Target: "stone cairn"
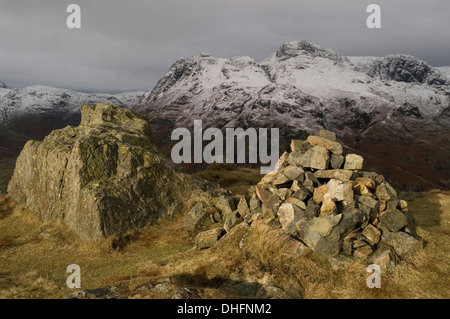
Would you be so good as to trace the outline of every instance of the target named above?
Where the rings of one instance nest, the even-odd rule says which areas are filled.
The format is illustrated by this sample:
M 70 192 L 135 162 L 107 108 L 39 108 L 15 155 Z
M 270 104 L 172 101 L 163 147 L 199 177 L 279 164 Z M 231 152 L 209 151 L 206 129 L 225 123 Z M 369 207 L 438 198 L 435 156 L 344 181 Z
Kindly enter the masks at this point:
M 281 227 L 282 231 L 298 241 L 299 247 L 309 248 L 320 256 L 335 260 L 340 257 L 347 260 L 358 258 L 381 264 L 384 267 L 390 266 L 421 248 L 421 242 L 416 235 L 414 219 L 408 208 L 407 202 L 398 198 L 396 190 L 390 186 L 383 176 L 373 172 L 362 171 L 364 158 L 355 154 L 347 154 L 344 158 L 342 145 L 337 141 L 334 133 L 322 129 L 319 136 L 309 136 L 306 141 L 292 140 L 290 153 L 286 152 L 281 156 L 274 171 L 264 176 L 254 189 L 248 202 L 242 195 L 235 211 L 224 220 L 224 229 L 215 229 L 200 233 L 197 237 L 197 248 L 206 248 L 218 241 L 225 234 L 241 224 L 251 225 L 255 220 L 263 220 Z

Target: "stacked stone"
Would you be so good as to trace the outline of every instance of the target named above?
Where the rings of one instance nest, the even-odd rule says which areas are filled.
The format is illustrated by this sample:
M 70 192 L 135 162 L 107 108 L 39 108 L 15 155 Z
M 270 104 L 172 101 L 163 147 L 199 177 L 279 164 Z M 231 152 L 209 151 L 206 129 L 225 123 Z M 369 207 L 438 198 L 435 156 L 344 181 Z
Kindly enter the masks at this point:
M 343 155 L 342 145 L 337 141 L 334 133 L 322 130 L 319 136 L 309 136 L 306 141 L 292 140 L 290 153 L 285 152 L 280 158 L 275 170 L 262 178 L 249 202 L 249 213 L 244 220 L 248 223 L 260 219 L 279 224 L 283 231 L 295 238 L 323 257 L 332 257 L 341 254 L 365 259 L 372 255 L 372 257 L 393 259 L 393 255 L 404 258 L 418 249 L 421 245 L 415 233 L 414 219 L 408 211 L 407 201 L 398 199 L 397 193 L 381 175 L 371 172 L 362 171 L 363 158 L 356 154 Z

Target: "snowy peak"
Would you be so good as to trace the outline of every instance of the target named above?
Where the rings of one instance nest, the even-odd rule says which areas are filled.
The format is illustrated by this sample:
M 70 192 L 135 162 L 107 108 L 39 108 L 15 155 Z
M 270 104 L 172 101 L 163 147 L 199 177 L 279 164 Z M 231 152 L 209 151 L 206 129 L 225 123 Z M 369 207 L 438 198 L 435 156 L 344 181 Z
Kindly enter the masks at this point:
M 445 74 L 438 69 L 432 67 L 424 61 L 409 55 L 397 54 L 378 58 L 376 57 L 349 57 L 352 63 L 360 70 L 366 73 L 373 78 L 385 81 L 393 81 L 414 84 L 425 84 L 436 87 L 449 86 L 450 82 Z
M 152 91 L 145 94 L 143 98 L 143 103 L 153 101 L 172 93 L 177 94 L 182 91 L 187 95 L 192 96 L 234 87 L 251 87 L 259 89 L 271 83 L 270 80 L 264 69 L 253 59 L 245 56 L 239 57 L 234 57 L 229 59 L 212 57 L 208 54 L 203 53 L 189 58 L 181 58 L 175 62 L 164 77 L 160 80 Z M 187 86 L 189 88 L 186 92 Z
M 373 77 L 377 77 L 382 80 L 391 80 L 399 82 L 413 83 L 433 85 L 448 85 L 447 80 L 440 72 L 434 69 L 428 64 L 426 62 L 414 57 L 407 55 L 392 55 L 381 58 L 379 61 L 372 64 L 369 70 L 369 75 Z
M 326 98 L 337 93 L 343 92 L 363 94 L 367 96 L 372 96 L 365 83 L 371 80 L 366 74 L 359 72 L 347 58 L 332 50 L 316 45 L 304 40 L 284 43 L 277 52 L 260 63 L 273 82 L 278 84 L 295 86 L 298 89 L 305 93 Z
M 342 56 L 338 53 L 332 50 L 312 43 L 306 40 L 302 40 L 300 41 L 293 41 L 284 43 L 278 50 L 275 54 L 276 58 L 280 61 L 295 58 L 301 56 L 307 56 L 311 58 L 317 58 L 317 57 L 329 59 L 335 62 L 341 63 L 348 62 L 346 58 Z

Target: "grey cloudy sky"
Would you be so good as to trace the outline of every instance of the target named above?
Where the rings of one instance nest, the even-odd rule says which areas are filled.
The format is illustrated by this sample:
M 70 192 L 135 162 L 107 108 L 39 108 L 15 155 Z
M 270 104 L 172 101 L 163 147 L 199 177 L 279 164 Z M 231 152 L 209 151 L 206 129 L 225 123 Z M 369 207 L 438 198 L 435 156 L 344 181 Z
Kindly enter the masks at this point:
M 420 58 L 435 66 L 450 65 L 450 1 L 446 0 L 274 0 L 136 0 L 123 1 L 115 0 L 32 0 L 0 0 L 0 80 L 12 87 L 22 87 L 35 84 L 48 85 L 78 90 L 110 92 L 136 90 L 150 90 L 178 58 L 206 52 L 218 57 L 227 57 L 247 55 L 259 61 L 274 53 L 283 42 L 305 39 L 337 51 L 344 55 L 372 55 L 379 56 L 398 53 L 410 54 Z M 366 25 L 366 6 L 372 2 L 381 6 L 381 29 L 368 29 Z M 81 6 L 81 29 L 68 29 L 66 25 L 66 8 L 71 2 Z

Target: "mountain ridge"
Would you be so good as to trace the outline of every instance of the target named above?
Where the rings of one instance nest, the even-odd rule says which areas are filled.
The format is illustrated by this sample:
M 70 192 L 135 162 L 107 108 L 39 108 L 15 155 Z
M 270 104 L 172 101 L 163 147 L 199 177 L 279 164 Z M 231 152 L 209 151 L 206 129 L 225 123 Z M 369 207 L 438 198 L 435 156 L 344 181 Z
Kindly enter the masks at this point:
M 301 138 L 321 129 L 334 131 L 345 145 L 368 154 L 381 163 L 396 160 L 386 167 L 376 166 L 383 174 L 394 177 L 396 185 L 410 184 L 420 188 L 425 184 L 420 179 L 427 180 L 436 187 L 449 187 L 450 151 L 446 145 L 450 142 L 446 134 L 450 128 L 449 80 L 440 72 L 419 59 L 401 55 L 370 59 L 368 68 L 362 70 L 362 63 L 358 64 L 332 50 L 302 40 L 285 43 L 271 56 L 259 62 L 249 57 L 217 58 L 205 54 L 179 59 L 151 91 L 145 93 L 140 102 L 133 110 L 148 115 L 158 144 L 168 154 L 173 143 L 169 139 L 171 130 L 177 127 L 192 128 L 193 120 L 202 119 L 205 127 L 243 127 L 280 127 L 281 149 L 286 149 L 290 139 Z M 387 174 L 397 166 L 406 172 L 415 171 L 420 178 L 406 177 L 402 174 Z M 410 143 L 417 143 L 417 154 L 433 153 L 422 159 L 411 153 Z M 201 168 L 187 167 L 193 170 Z

